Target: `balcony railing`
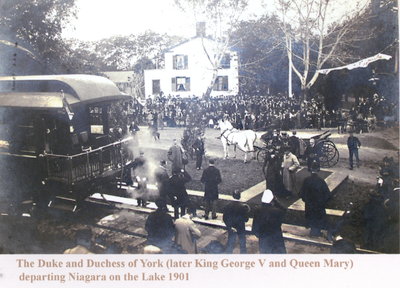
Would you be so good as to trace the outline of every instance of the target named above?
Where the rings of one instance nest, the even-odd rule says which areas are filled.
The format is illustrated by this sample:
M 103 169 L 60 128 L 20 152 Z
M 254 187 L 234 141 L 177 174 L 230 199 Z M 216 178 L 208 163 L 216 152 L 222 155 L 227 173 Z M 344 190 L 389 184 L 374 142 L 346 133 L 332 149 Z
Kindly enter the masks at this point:
M 90 149 L 81 153 L 73 155 L 44 154 L 46 162 L 47 174 L 47 179 L 71 185 L 81 181 L 92 179 L 100 176 L 108 172 L 118 170 L 128 162 L 128 152 L 129 146 L 132 142 L 132 137 L 130 137 L 92 150 Z

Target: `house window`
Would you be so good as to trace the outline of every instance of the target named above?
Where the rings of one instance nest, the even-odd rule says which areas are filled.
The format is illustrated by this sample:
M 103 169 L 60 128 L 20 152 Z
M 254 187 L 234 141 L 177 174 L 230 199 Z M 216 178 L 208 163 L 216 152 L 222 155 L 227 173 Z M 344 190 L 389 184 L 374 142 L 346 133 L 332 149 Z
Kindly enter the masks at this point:
M 220 67 L 220 68 L 224 69 L 228 69 L 230 68 L 230 64 L 231 58 L 229 53 L 225 53 L 221 60 Z
M 174 55 L 173 58 L 173 69 L 178 70 L 183 70 L 188 69 L 188 56 L 186 55 Z
M 161 90 L 160 87 L 160 80 L 158 79 L 156 80 L 152 80 L 152 93 L 153 95 L 158 94 L 159 94 Z
M 228 91 L 228 76 L 218 76 L 215 81 L 213 90 L 216 91 Z
M 172 91 L 190 91 L 190 77 L 175 77 L 171 79 L 172 87 Z

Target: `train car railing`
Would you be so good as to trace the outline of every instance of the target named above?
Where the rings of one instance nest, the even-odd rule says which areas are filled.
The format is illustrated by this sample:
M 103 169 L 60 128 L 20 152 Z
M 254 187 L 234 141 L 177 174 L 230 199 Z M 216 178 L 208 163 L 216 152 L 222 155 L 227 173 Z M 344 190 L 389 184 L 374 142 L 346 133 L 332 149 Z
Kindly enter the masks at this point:
M 45 157 L 47 173 L 47 180 L 51 180 L 68 184 L 74 184 L 78 182 L 98 177 L 110 171 L 120 169 L 125 163 L 128 160 L 126 156 L 129 147 L 128 147 L 132 140 L 132 136 L 119 141 L 91 150 L 89 149 L 81 153 L 73 155 L 68 155 L 46 154 L 42 156 Z

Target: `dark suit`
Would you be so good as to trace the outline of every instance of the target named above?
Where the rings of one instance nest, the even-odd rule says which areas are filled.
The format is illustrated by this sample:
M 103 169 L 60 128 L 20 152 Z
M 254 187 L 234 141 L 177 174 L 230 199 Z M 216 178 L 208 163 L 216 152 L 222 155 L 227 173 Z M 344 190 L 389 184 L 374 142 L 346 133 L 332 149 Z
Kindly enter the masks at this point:
M 192 179 L 190 175 L 186 172 L 174 174 L 170 177 L 168 184 L 169 194 L 172 204 L 174 208 L 174 216 L 176 219 L 179 218 L 179 208 L 180 210 L 180 216 L 186 215 L 186 209 L 189 203 L 189 197 L 185 185 L 188 182 Z
M 167 201 L 168 191 L 169 176 L 166 168 L 162 166 L 159 166 L 155 171 L 155 181 L 156 181 L 159 192 L 159 197 Z
M 311 234 L 312 233 L 319 234 L 321 228 L 325 228 L 327 224 L 326 221 L 326 212 L 325 210 L 326 204 L 330 198 L 330 191 L 324 179 L 320 178 L 315 172 L 310 175 L 304 181 L 299 195 L 301 199 L 305 202 L 305 217 L 308 223 L 312 230 Z
M 359 166 L 359 159 L 358 150 L 361 145 L 361 143 L 358 138 L 354 136 L 350 136 L 347 140 L 347 144 L 349 152 L 349 162 L 351 170 L 353 167 L 353 156 L 355 156 L 356 160 L 356 165 Z
M 318 168 L 319 170 L 320 166 L 320 154 L 321 154 L 320 150 L 320 146 L 316 145 L 312 146 L 307 146 L 306 150 L 305 150 L 304 154 L 307 160 L 307 163 L 308 171 L 311 171 L 311 168 L 314 162 L 315 168 L 319 167 Z
M 300 141 L 298 137 L 294 135 L 289 138 L 290 151 L 297 157 L 299 157 L 300 153 Z
M 232 253 L 235 245 L 236 235 L 237 234 L 239 241 L 240 249 L 240 253 L 247 253 L 246 245 L 245 224 L 249 220 L 248 213 L 250 209 L 248 205 L 244 203 L 237 201 L 233 201 L 223 208 L 223 220 L 227 228 L 228 232 L 228 239 L 226 247 L 226 253 Z M 232 229 L 235 228 L 236 232 Z
M 273 202 L 267 204 L 262 202 L 262 205 L 255 210 L 254 215 L 252 228 L 252 232 L 259 238 L 259 253 L 279 254 L 286 253 L 286 250 L 282 234 L 281 224 L 282 225 L 283 218 L 287 210 L 277 202 L 273 200 Z
M 196 139 L 192 146 L 193 150 L 194 148 L 196 159 L 196 167 L 197 169 L 201 169 L 203 156 L 204 154 L 204 144 L 202 140 L 200 139 Z
M 221 177 L 220 172 L 217 168 L 213 166 L 210 166 L 204 170 L 200 181 L 205 184 L 205 189 L 204 200 L 206 201 L 206 205 L 205 214 L 207 218 L 210 211 L 212 212 L 212 217 L 215 218 L 216 216 L 216 203 L 218 199 L 218 184 L 222 181 Z
M 147 240 L 149 245 L 154 245 L 164 250 L 164 251 L 172 246 L 172 238 L 175 232 L 175 229 L 172 217 L 168 214 L 166 208 L 159 208 L 150 214 L 147 219 L 145 225 L 145 229 L 148 233 Z

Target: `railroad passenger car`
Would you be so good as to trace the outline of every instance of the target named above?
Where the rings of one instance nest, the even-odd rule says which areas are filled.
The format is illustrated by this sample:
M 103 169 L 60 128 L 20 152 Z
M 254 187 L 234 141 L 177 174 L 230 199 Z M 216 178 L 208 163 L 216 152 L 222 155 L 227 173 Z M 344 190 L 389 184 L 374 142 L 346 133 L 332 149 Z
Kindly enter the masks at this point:
M 122 169 L 131 160 L 129 150 L 132 139 L 127 136 L 127 117 L 125 108 L 132 97 L 121 93 L 114 83 L 104 77 L 89 75 L 49 75 L 47 76 L 30 76 L 0 77 L 0 200 L 14 206 L 23 201 L 30 200 L 37 204 L 49 206 L 56 205 L 57 199 L 66 199 L 75 201 L 74 210 L 86 198 L 93 193 L 106 191 L 110 193 L 115 190 L 117 178 L 123 173 Z

